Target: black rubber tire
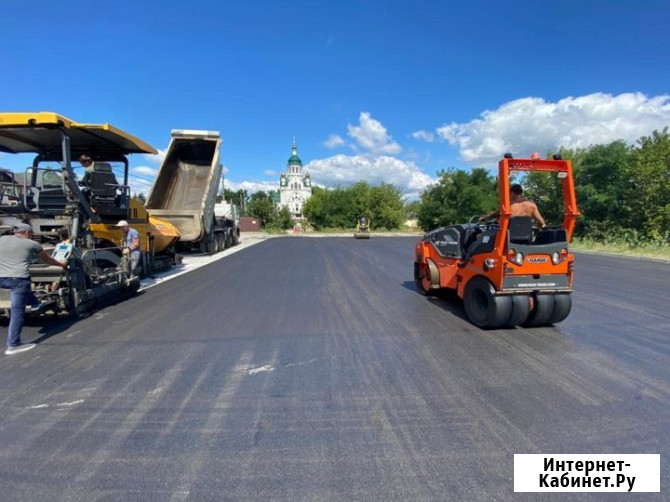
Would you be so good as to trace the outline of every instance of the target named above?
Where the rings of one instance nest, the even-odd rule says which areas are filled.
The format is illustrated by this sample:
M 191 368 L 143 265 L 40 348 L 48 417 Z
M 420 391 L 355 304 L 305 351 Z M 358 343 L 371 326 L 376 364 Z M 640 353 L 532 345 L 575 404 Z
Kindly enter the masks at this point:
M 533 310 L 530 313 L 527 320 L 523 325 L 527 327 L 531 327 L 544 326 L 550 324 L 550 320 L 552 317 L 554 310 L 555 301 L 554 300 L 554 295 L 548 294 L 537 294 L 534 301 L 535 305 Z
M 481 328 L 494 329 L 502 326 L 506 324 L 510 318 L 512 311 L 512 300 L 510 296 L 496 296 L 494 287 L 489 281 L 482 277 L 478 276 L 470 280 L 466 286 L 464 294 L 464 307 L 469 319 L 476 325 Z
M 414 262 L 414 279 L 416 288 L 421 295 L 428 296 L 433 292 L 429 288 L 428 290 L 424 288 L 422 281 L 423 278 L 421 272 L 421 264 L 418 262 Z
M 558 323 L 562 321 L 567 318 L 571 310 L 571 294 L 558 294 L 554 296 L 554 309 L 551 317 L 547 323 L 552 324 Z
M 512 305 L 512 310 L 509 320 L 505 323 L 505 327 L 513 327 L 525 323 L 530 313 L 530 301 L 528 295 L 514 295 L 511 297 Z
M 206 253 L 212 255 L 210 254 L 215 254 L 218 250 L 218 241 L 215 234 L 211 234 L 208 238 L 205 245 Z

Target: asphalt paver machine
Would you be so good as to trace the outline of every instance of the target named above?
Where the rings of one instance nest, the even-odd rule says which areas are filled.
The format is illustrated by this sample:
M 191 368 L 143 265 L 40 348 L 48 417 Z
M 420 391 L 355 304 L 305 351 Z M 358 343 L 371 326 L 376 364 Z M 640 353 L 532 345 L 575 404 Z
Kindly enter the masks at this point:
M 0 151 L 11 154 L 34 154 L 32 163 L 24 172 L 0 171 L 0 182 L 3 196 L 0 200 L 0 234 L 9 234 L 17 223 L 28 223 L 34 228 L 33 239 L 39 242 L 57 258 L 69 262 L 66 270 L 42 263 L 34 263 L 30 268 L 32 287 L 41 304 L 41 312 L 48 311 L 81 315 L 98 305 L 119 300 L 135 293 L 139 287 L 139 277 L 130 271 L 128 259 L 123 256 L 121 248 L 121 230 L 114 226 L 121 218 L 142 223 L 137 211 L 141 204 L 132 205 L 128 183 L 128 155 L 135 153 L 154 154 L 157 150 L 140 140 L 108 124 L 97 125 L 77 123 L 56 113 L 40 112 L 36 113 L 0 113 Z M 73 161 L 83 154 L 90 155 L 95 167 L 78 179 L 73 167 Z M 9 312 L 9 295 L 6 290 L 0 290 L 0 312 Z M 110 167 L 113 162 L 124 167 L 123 180 L 117 180 Z M 110 238 L 101 238 L 99 232 L 109 232 Z

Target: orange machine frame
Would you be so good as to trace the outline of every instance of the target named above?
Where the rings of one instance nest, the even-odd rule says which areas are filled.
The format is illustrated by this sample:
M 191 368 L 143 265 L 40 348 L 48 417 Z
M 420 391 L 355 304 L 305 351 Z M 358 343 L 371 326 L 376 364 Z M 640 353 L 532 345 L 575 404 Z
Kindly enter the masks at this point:
M 558 158 L 550 160 L 536 158 L 524 159 L 514 159 L 507 155 L 499 163 L 499 217 L 497 226 L 494 230 L 484 231 L 481 239 L 486 240 L 479 252 L 469 255 L 466 249 L 462 250 L 463 255 L 451 255 L 439 251 L 433 238 L 437 232 L 451 228 L 463 232 L 466 226 L 462 225 L 441 228 L 427 233 L 415 247 L 415 280 L 420 291 L 425 294 L 442 289 L 454 290 L 466 303 L 466 310 L 470 316 L 468 286 L 476 277 L 479 284 L 484 296 L 494 305 L 483 305 L 481 309 L 491 308 L 495 316 L 496 303 L 501 304 L 502 313 L 496 319 L 503 319 L 510 299 L 496 299 L 500 296 L 520 296 L 511 302 L 516 305 L 527 301 L 529 313 L 521 324 L 533 316 L 534 309 L 540 308 L 548 312 L 540 312 L 540 321 L 545 318 L 547 323 L 555 322 L 570 310 L 570 297 L 551 298 L 547 295 L 568 294 L 572 291 L 574 257 L 568 250 L 578 215 L 571 161 Z M 550 231 L 561 231 L 558 242 L 548 245 L 515 244 L 511 242 L 508 232 L 512 215 L 509 191 L 510 185 L 510 175 L 515 172 L 555 172 L 562 180 L 564 203 L 564 218 L 561 226 Z M 474 322 L 484 327 L 499 327 L 493 324 L 510 325 L 506 322 L 487 322 L 485 316 L 483 322 Z M 525 317 L 521 312 L 516 319 Z M 549 305 L 537 307 L 536 303 Z M 483 229 L 494 228 L 482 226 Z

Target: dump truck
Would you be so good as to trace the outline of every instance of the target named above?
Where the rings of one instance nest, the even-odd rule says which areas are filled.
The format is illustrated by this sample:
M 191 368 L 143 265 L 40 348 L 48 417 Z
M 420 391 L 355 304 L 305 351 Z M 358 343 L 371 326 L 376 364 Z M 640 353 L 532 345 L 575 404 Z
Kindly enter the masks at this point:
M 143 218 L 137 202 L 130 199 L 128 180 L 128 154 L 156 154 L 155 148 L 109 124 L 89 124 L 79 123 L 53 112 L 0 113 L 0 151 L 11 154 L 30 154 L 33 162 L 22 172 L 3 170 L 0 180 L 3 195 L 0 201 L 0 234 L 9 234 L 17 223 L 29 223 L 34 229 L 33 239 L 68 263 L 67 270 L 41 263 L 30 265 L 32 288 L 41 303 L 40 311 L 81 315 L 99 305 L 116 301 L 135 293 L 139 287 L 139 277 L 130 270 L 128 259 L 123 256 L 121 246 L 121 230 L 114 225 L 121 219 L 126 219 L 139 231 L 143 245 L 159 247 L 169 256 L 169 249 L 178 238 L 178 232 L 167 222 Z M 79 179 L 72 161 L 84 154 L 90 156 L 95 162 L 89 171 Z M 9 306 L 8 291 L 0 290 L 0 313 L 7 313 Z M 112 165 L 120 165 L 124 176 L 119 181 L 113 172 Z
M 230 202 L 223 201 L 223 202 L 215 204 L 215 217 L 218 225 L 224 228 L 224 247 L 227 248 L 238 244 L 240 236 L 240 212 L 237 206 Z
M 221 251 L 226 247 L 228 237 L 231 233 L 230 220 L 224 217 L 217 216 L 215 208 L 217 195 L 222 181 L 222 167 L 219 156 L 222 142 L 218 131 L 176 130 L 171 131 L 171 138 L 167 151 L 145 205 L 150 216 L 157 217 L 168 221 L 179 230 L 180 236 L 178 243 L 180 249 L 205 252 L 211 254 Z M 236 222 L 237 230 L 236 234 L 239 238 L 239 224 Z
M 553 159 L 541 159 L 535 154 L 528 159 L 516 159 L 510 154 L 506 154 L 499 164 L 499 216 L 497 221 L 481 223 L 478 216 L 473 217 L 470 222 L 442 227 L 427 232 L 415 246 L 414 278 L 418 291 L 427 296 L 442 290 L 452 292 L 462 299 L 465 312 L 470 320 L 480 328 L 491 329 L 519 326 L 530 327 L 550 325 L 563 321 L 571 312 L 574 263 L 574 255 L 568 250 L 578 213 L 571 162 L 555 155 Z M 541 228 L 534 228 L 530 216 L 513 216 L 509 194 L 510 176 L 525 172 L 540 173 L 555 177 L 562 185 L 564 214 L 562 223 Z

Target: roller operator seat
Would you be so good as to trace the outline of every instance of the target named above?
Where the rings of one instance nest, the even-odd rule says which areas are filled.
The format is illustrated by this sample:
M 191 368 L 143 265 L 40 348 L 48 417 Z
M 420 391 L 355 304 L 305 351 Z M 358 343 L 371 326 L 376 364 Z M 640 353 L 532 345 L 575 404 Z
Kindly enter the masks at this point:
M 510 242 L 521 244 L 530 244 L 533 237 L 533 229 L 531 217 L 525 216 L 512 216 L 509 221 L 509 227 L 508 229 Z

